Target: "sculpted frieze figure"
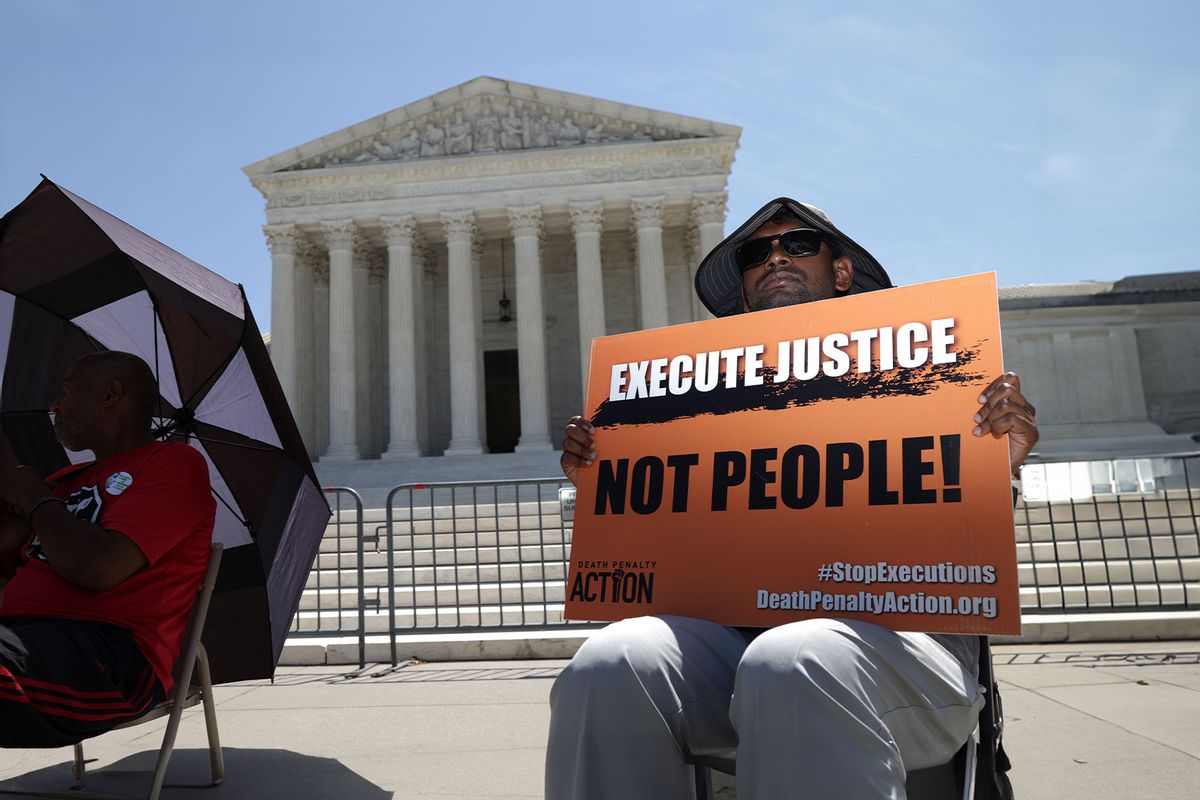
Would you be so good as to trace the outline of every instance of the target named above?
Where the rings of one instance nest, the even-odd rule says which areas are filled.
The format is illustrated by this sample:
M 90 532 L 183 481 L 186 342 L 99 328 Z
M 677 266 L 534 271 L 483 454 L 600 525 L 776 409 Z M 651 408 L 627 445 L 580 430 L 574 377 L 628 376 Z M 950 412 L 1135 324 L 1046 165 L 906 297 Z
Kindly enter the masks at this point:
M 553 143 L 552 135 L 548 129 L 549 119 L 548 115 L 542 114 L 537 116 L 531 117 L 529 123 L 529 136 L 530 146 L 536 148 L 550 147 Z
M 380 138 L 376 138 L 372 147 L 372 150 L 377 157 L 382 160 L 389 160 L 396 158 L 396 153 L 394 149 Z
M 630 124 L 631 129 L 628 138 L 632 140 L 639 141 L 651 140 L 653 137 L 645 130 L 636 124 Z
M 424 135 L 421 142 L 420 153 L 421 157 L 437 156 L 441 156 L 445 155 L 445 131 L 441 128 L 435 125 L 432 120 L 426 123 Z
M 568 147 L 614 142 L 652 141 L 696 138 L 696 135 L 619 118 L 547 105 L 541 102 L 483 96 L 413 119 L 392 130 L 351 143 L 286 168 L 296 170 L 411 159 L 518 150 L 528 148 Z M 274 206 L 284 205 L 283 200 L 273 199 Z
M 418 157 L 420 154 L 422 141 L 415 125 L 409 128 L 406 134 L 395 143 L 394 149 L 400 159 L 409 159 Z
M 352 162 L 359 163 L 384 160 L 391 160 L 396 158 L 396 154 L 393 148 L 381 139 L 375 136 L 372 140 L 368 148 L 354 158 Z
M 494 112 L 488 99 L 484 97 L 480 112 L 475 118 L 476 140 L 475 152 L 493 152 L 499 148 L 499 134 L 500 120 Z
M 501 148 L 506 150 L 524 149 L 524 124 L 521 118 L 517 116 L 515 107 L 509 105 L 506 116 L 500 120 L 501 126 Z
M 448 154 L 453 155 L 466 154 L 472 152 L 473 147 L 471 122 L 465 119 L 461 109 L 457 109 L 452 122 L 449 126 L 449 131 L 446 146 Z
M 555 143 L 560 146 L 568 146 L 580 144 L 582 134 L 579 128 L 575 123 L 572 115 L 568 113 L 564 118 L 563 122 L 558 128 L 557 132 L 554 137 Z

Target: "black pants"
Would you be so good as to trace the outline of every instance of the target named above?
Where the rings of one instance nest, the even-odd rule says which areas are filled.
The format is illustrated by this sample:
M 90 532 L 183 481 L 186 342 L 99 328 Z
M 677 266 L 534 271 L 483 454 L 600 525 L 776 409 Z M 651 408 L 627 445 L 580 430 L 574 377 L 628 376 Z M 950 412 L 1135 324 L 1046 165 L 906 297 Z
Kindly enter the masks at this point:
M 123 722 L 141 716 L 164 699 L 163 687 L 134 641 L 131 630 L 105 623 L 45 618 L 0 618 L 0 747 L 43 748 L 69 745 L 102 733 Z

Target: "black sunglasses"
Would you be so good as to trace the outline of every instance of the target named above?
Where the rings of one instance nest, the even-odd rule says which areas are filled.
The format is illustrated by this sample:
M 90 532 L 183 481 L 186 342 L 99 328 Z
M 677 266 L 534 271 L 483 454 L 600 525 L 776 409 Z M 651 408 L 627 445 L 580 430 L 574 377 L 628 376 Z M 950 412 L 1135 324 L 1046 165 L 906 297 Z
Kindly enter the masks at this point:
M 735 263 L 742 272 L 760 266 L 769 259 L 775 241 L 779 242 L 781 250 L 788 256 L 795 258 L 812 256 L 818 254 L 825 237 L 821 231 L 808 228 L 792 229 L 779 234 L 750 239 L 735 249 Z

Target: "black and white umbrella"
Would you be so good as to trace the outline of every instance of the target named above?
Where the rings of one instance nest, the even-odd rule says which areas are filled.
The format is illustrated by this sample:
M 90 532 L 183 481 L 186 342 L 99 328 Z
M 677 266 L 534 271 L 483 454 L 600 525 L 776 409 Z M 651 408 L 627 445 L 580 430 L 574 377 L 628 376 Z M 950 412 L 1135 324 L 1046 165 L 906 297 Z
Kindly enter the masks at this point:
M 272 676 L 330 512 L 241 287 L 204 268 L 46 178 L 23 202 L 0 219 L 0 424 L 22 460 L 47 472 L 92 456 L 65 451 L 55 439 L 46 409 L 62 374 L 77 357 L 103 348 L 134 353 L 149 363 L 159 382 L 159 437 L 185 439 L 206 457 L 218 510 L 213 537 L 225 550 L 204 636 L 216 682 Z

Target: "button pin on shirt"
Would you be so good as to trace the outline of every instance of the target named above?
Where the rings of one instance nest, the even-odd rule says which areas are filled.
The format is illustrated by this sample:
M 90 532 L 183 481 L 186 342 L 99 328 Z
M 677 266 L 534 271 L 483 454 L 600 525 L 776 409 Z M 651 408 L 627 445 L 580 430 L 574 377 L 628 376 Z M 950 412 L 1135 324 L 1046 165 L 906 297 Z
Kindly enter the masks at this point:
M 111 474 L 106 480 L 105 485 L 105 489 L 107 493 L 114 496 L 119 495 L 131 486 L 133 479 L 129 472 L 121 471 Z

